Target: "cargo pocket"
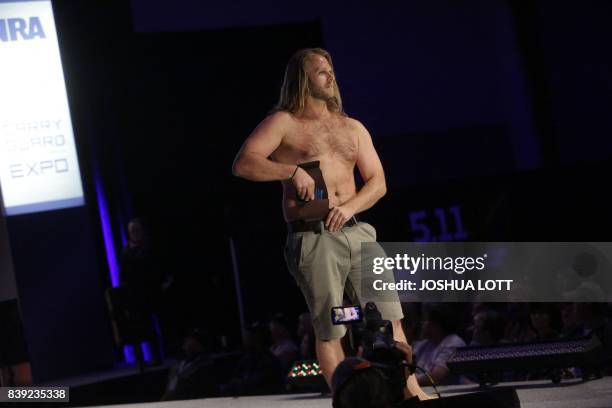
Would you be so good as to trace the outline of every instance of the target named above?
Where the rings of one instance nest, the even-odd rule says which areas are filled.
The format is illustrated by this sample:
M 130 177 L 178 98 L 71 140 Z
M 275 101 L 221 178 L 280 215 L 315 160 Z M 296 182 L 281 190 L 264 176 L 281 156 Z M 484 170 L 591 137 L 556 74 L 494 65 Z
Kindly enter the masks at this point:
M 302 250 L 303 234 L 298 234 L 294 233 L 288 235 L 285 246 L 284 251 L 285 260 L 289 271 L 291 275 L 296 276 L 297 272 L 303 256 L 302 254 Z

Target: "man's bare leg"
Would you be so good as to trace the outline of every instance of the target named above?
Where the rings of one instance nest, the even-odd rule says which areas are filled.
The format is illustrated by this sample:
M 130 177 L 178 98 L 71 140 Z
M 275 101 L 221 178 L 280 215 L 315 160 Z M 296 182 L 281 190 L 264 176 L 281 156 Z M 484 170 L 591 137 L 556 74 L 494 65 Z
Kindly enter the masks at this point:
M 411 374 L 407 380 L 407 388 L 411 396 L 417 396 L 421 400 L 431 399 L 434 398 L 424 392 L 418 383 L 417 379 L 415 374 Z M 401 320 L 392 321 L 393 335 L 394 340 L 400 342 L 407 343 L 407 340 L 405 336 L 401 322 Z
M 316 352 L 318 361 L 324 377 L 331 391 L 331 382 L 333 373 L 339 363 L 344 360 L 344 353 L 341 344 L 341 339 L 336 339 L 324 341 L 317 339 L 316 342 Z

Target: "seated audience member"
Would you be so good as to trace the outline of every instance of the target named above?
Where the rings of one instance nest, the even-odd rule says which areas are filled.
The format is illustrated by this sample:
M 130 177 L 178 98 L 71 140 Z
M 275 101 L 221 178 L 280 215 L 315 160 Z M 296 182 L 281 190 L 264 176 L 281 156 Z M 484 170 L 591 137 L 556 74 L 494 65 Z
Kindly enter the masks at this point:
M 501 314 L 494 310 L 482 310 L 474 315 L 472 330 L 472 339 L 469 346 L 485 346 L 498 344 L 501 340 L 503 336 L 506 323 L 505 320 Z
M 550 340 L 554 340 L 560 338 L 561 316 L 558 305 L 553 303 L 529 303 L 530 317 L 532 326 L 535 331 L 537 341 Z M 527 373 L 526 380 L 536 380 L 552 378 L 555 376 L 560 376 L 560 378 L 570 378 L 574 375 L 567 369 L 557 369 L 555 370 L 534 368 Z
M 308 332 L 301 339 L 300 346 L 299 344 L 300 350 L 300 355 L 301 359 L 306 360 L 316 360 L 317 356 L 316 355 L 316 338 L 313 331 L 312 333 Z
M 525 303 L 510 303 L 507 310 L 508 323 L 505 329 L 504 335 L 502 342 L 507 343 L 530 342 L 537 340 L 537 334 L 532 326 L 529 311 L 529 304 Z
M 453 313 L 450 305 L 429 303 L 431 304 L 423 304 L 423 312 L 424 320 L 422 326 L 422 340 L 415 342 L 413 349 L 417 365 L 428 372 L 436 384 L 446 384 L 459 383 L 460 379 L 450 373 L 446 363 L 456 348 L 466 346 L 465 342 L 456 333 L 456 319 Z M 421 373 L 416 375 L 420 385 L 430 385 L 430 381 L 427 376 Z
M 472 325 L 468 328 L 468 332 L 471 333 L 471 337 L 470 346 L 490 346 L 499 344 L 503 336 L 506 323 L 505 319 L 502 314 L 492 308 L 484 307 L 476 309 L 474 308 L 471 310 L 474 312 Z M 504 373 L 489 373 L 488 380 L 492 383 L 496 383 L 502 381 Z M 480 381 L 480 375 L 467 374 L 465 376 L 466 380 L 476 383 Z
M 606 311 L 609 304 L 588 302 L 582 303 L 578 302 L 576 303 L 565 303 L 561 304 L 561 315 L 562 327 L 561 334 L 563 338 L 575 339 L 595 334 L 603 344 L 604 350 L 601 361 L 604 375 L 612 374 L 612 325 L 609 318 L 606 315 Z M 575 367 L 570 370 L 575 377 L 583 377 L 584 374 L 580 368 Z
M 210 336 L 200 329 L 194 329 L 189 335 L 185 337 L 182 348 L 184 356 L 170 371 L 166 388 L 161 400 L 174 400 L 189 399 L 205 397 L 212 397 L 216 395 L 216 391 L 215 376 L 212 359 L 209 358 L 210 346 L 211 343 Z
M 283 372 L 287 372 L 291 366 L 293 362 L 297 360 L 299 356 L 299 348 L 292 339 L 286 317 L 282 314 L 277 314 L 269 321 L 269 327 L 272 344 L 270 348 L 271 353 L 277 357 L 281 363 Z
M 284 374 L 282 370 L 280 361 L 270 351 L 270 334 L 267 326 L 259 322 L 255 322 L 245 331 L 244 338 L 244 353 L 242 357 L 239 361 L 228 384 L 221 386 L 221 393 L 224 395 L 230 395 L 235 396 L 244 395 L 273 394 L 283 391 Z
M 412 344 L 419 339 L 420 335 L 421 307 L 420 303 L 410 303 L 406 302 L 402 304 L 402 308 L 404 316 L 402 319 L 402 325 L 408 344 Z
M 577 318 L 576 311 L 574 303 L 563 303 L 560 305 L 561 327 L 561 336 L 565 338 L 574 338 L 582 336 L 582 327 Z
M 314 329 L 312 325 L 311 317 L 310 313 L 306 312 L 299 315 L 298 320 L 297 336 L 300 340 L 300 358 L 304 360 L 311 360 L 316 359 L 316 339 L 314 335 Z
M 463 338 L 472 341 L 474 333 L 476 320 L 476 316 L 480 314 L 480 320 L 485 316 L 489 318 L 495 315 L 501 318 L 505 323 L 505 316 L 506 304 L 499 302 L 490 302 L 476 301 L 469 304 L 469 322 L 465 330 Z M 484 312 L 496 312 L 492 315 L 488 315 Z M 502 331 L 502 338 L 505 330 L 505 325 Z
M 561 325 L 561 319 L 558 305 L 553 303 L 531 303 L 529 306 L 531 324 L 536 334 L 538 340 L 553 340 L 559 338 L 560 334 L 559 330 Z
M 574 307 L 576 318 L 580 327 L 579 332 L 582 336 L 587 336 L 593 334 L 597 336 L 603 345 L 604 351 L 602 358 L 602 364 L 605 368 L 605 374 L 612 373 L 612 322 L 607 318 L 606 313 L 607 304 L 603 303 L 589 302 L 585 303 L 575 303 Z

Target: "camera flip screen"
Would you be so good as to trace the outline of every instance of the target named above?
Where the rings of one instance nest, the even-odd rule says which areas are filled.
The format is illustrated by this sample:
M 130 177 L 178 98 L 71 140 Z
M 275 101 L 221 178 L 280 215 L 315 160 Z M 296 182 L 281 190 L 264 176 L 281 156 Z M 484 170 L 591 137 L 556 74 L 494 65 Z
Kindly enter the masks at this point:
M 361 321 L 362 319 L 362 308 L 358 305 L 354 305 L 356 306 L 336 307 L 332 308 L 331 312 L 332 316 L 332 322 L 337 325 L 342 324 Z

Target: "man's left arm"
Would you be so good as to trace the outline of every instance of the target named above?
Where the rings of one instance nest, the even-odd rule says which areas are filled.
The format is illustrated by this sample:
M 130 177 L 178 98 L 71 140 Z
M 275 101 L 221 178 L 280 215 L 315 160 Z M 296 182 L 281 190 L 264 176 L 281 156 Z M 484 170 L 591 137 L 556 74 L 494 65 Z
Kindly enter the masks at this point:
M 337 231 L 348 220 L 355 214 L 371 208 L 377 201 L 385 195 L 386 191 L 386 185 L 384 171 L 379 157 L 374 147 L 371 136 L 365 127 L 358 121 L 352 119 L 358 135 L 358 147 L 356 164 L 364 182 L 363 186 L 354 197 L 341 205 L 333 208 L 330 212 L 326 221 L 326 225 L 330 231 Z

